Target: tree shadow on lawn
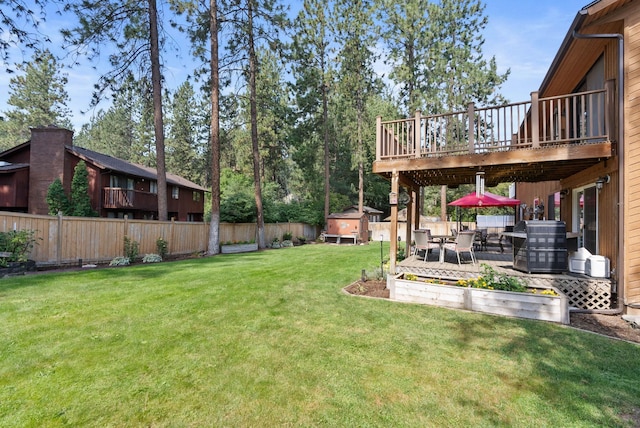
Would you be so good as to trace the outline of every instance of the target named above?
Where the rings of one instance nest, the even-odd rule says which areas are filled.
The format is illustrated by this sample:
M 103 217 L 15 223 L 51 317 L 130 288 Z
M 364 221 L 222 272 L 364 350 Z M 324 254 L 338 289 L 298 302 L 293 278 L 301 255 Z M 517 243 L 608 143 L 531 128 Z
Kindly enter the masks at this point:
M 550 323 L 489 316 L 459 319 L 452 333 L 461 353 L 486 352 L 516 363 L 522 370 L 521 375 L 513 376 L 513 368 L 506 368 L 498 373 L 499 378 L 520 396 L 524 395 L 536 397 L 554 409 L 555 415 L 561 414 L 563 418 L 558 423 L 570 421 L 596 426 L 640 426 L 640 371 L 639 346 Z M 498 425 L 504 424 L 508 416 L 497 412 L 498 408 L 489 407 L 480 399 L 463 404 L 475 406 L 479 414 Z

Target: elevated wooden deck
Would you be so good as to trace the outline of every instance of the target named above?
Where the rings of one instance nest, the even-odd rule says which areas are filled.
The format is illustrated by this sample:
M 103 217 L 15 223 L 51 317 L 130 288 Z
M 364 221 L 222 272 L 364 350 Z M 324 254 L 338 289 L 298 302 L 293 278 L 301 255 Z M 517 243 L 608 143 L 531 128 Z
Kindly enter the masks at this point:
M 395 268 L 398 273 L 404 272 L 437 278 L 476 278 L 482 273 L 482 265 L 487 264 L 500 273 L 524 279 L 529 285 L 539 288 L 545 288 L 554 287 L 560 290 L 567 296 L 571 308 L 585 310 L 604 310 L 611 309 L 612 283 L 609 278 L 593 278 L 586 275 L 567 272 L 562 274 L 531 274 L 513 269 L 513 259 L 510 247 L 506 247 L 504 253 L 497 251 L 476 251 L 477 264 L 473 265 L 465 252 L 467 262 L 460 265 L 458 265 L 455 253 L 447 252 L 444 263 L 440 263 L 437 248 L 429 256 L 430 261 L 425 262 L 422 257 L 411 256 L 399 263 Z

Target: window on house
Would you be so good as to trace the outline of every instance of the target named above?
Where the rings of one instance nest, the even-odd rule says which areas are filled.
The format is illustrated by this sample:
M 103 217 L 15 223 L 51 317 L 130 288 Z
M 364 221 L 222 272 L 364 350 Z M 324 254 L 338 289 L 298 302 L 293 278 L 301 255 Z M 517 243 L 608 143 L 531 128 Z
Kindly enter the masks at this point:
M 173 186 L 172 189 L 172 199 L 179 199 L 179 188 L 177 186 Z
M 199 202 L 201 198 L 200 193 L 199 191 L 193 191 L 193 201 Z
M 157 194 L 158 192 L 157 181 L 152 180 L 151 182 L 150 180 L 150 193 Z

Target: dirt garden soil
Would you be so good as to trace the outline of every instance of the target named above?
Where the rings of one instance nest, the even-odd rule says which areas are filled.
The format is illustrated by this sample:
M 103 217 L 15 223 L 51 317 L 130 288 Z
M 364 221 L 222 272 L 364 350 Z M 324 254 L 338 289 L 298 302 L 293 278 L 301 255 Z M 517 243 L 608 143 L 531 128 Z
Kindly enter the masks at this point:
M 570 326 L 579 329 L 589 331 L 614 338 L 634 342 L 640 344 L 640 328 L 636 328 L 630 323 L 622 319 L 621 315 L 586 314 L 584 313 L 572 313 L 570 316 Z M 382 298 L 389 298 L 389 291 L 386 287 L 386 282 L 370 280 L 365 282 L 357 281 L 345 288 L 346 292 L 355 295 Z

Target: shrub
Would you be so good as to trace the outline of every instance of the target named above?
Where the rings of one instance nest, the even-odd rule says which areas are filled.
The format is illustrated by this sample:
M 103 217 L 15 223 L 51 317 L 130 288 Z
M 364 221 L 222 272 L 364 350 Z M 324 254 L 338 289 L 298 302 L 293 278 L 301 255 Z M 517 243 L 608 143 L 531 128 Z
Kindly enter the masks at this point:
M 124 239 L 124 251 L 125 255 L 130 261 L 134 261 L 138 255 L 139 253 L 139 243 L 136 241 L 131 239 L 127 236 L 125 236 Z
M 162 259 L 165 259 L 168 253 L 168 242 L 161 237 L 157 239 L 156 243 L 157 251 L 159 255 Z
M 153 254 L 147 254 L 142 258 L 143 263 L 153 263 L 162 262 L 162 258 L 160 255 L 151 253 Z
M 121 256 L 113 258 L 109 264 L 109 266 L 125 266 L 130 264 L 130 259 L 127 257 L 122 257 Z
M 282 240 L 285 241 L 291 241 L 293 236 L 291 232 L 285 232 L 283 235 Z
M 19 231 L 15 230 L 6 232 L 0 232 L 0 251 L 13 253 L 8 257 L 6 261 L 11 262 L 26 262 L 30 253 L 33 248 L 37 243 L 35 236 L 36 230 L 24 229 Z

